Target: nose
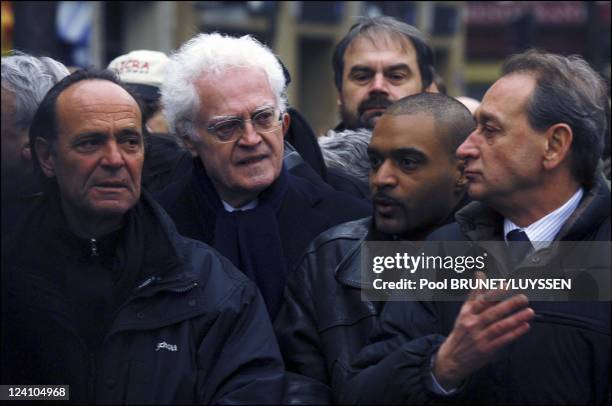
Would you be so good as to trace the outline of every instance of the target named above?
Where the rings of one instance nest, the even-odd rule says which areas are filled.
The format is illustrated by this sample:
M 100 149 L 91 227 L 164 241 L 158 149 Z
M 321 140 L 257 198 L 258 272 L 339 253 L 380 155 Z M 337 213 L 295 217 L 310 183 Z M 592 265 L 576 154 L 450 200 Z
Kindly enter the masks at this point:
M 379 72 L 375 74 L 372 80 L 370 88 L 370 93 L 383 93 L 387 94 L 388 92 L 386 78 L 385 80 L 384 74 Z
M 246 120 L 242 129 L 242 135 L 238 141 L 240 145 L 250 147 L 255 146 L 261 143 L 262 139 L 261 135 L 256 131 L 251 121 L 252 120 Z
M 377 168 L 371 170 L 370 181 L 372 192 L 382 188 L 391 188 L 397 186 L 397 178 L 395 172 L 395 168 L 390 160 L 386 160 Z
M 477 130 L 474 130 L 464 141 L 461 145 L 457 148 L 456 155 L 459 159 L 474 159 L 478 158 L 479 154 L 479 150 L 477 144 L 477 136 L 478 138 Z
M 101 161 L 102 165 L 109 168 L 118 168 L 122 167 L 125 163 L 123 155 L 121 150 L 119 146 L 116 141 L 112 140 L 113 141 L 108 142 L 103 152 L 104 154 Z

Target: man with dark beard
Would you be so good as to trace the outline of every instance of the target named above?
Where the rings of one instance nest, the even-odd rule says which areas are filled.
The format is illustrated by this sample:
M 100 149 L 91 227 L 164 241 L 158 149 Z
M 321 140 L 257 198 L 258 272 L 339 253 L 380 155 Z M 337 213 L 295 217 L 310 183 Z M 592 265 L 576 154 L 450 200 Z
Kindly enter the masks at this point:
M 433 65 L 433 52 L 419 31 L 414 27 L 387 16 L 371 18 L 362 18 L 351 28 L 347 34 L 336 46 L 332 60 L 335 84 L 338 91 L 338 104 L 342 121 L 334 130 L 365 128 L 372 129 L 379 118 L 392 103 L 406 96 L 426 91 L 432 91 L 434 70 Z
M 426 91 L 435 92 L 433 60 L 433 52 L 418 29 L 388 16 L 371 18 L 361 18 L 336 46 L 332 60 L 335 84 L 338 91 L 338 104 L 341 121 L 327 136 L 333 136 L 340 131 L 363 129 L 372 130 L 382 114 L 392 103 L 404 97 Z M 339 168 L 335 165 L 327 167 L 328 177 L 327 181 L 335 190 L 347 191 L 359 197 L 364 197 L 367 186 L 354 175 L 358 168 Z M 326 156 L 326 137 L 321 137 L 318 142 Z M 365 155 L 365 151 L 360 144 L 350 145 L 361 155 Z M 347 185 L 359 185 L 356 191 L 347 189 Z

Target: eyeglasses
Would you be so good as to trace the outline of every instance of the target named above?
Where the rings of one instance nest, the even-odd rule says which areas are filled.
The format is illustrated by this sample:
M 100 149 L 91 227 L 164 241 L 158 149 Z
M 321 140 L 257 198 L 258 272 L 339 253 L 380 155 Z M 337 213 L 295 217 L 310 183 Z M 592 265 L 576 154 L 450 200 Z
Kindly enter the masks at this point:
M 270 107 L 258 110 L 252 114 L 250 119 L 244 119 L 237 117 L 228 118 L 209 125 L 206 128 L 209 133 L 215 136 L 217 141 L 222 143 L 226 143 L 235 141 L 243 136 L 245 131 L 246 123 L 250 121 L 255 131 L 260 134 L 272 132 L 276 130 L 281 120 L 280 112 L 275 108 Z

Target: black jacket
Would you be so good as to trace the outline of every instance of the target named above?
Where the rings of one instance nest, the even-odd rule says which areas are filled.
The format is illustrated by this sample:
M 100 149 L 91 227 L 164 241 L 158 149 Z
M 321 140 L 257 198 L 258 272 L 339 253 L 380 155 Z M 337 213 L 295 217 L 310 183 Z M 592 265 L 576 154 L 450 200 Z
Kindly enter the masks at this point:
M 333 401 L 350 365 L 350 360 L 363 348 L 376 323 L 384 302 L 367 300 L 362 297 L 363 289 L 371 289 L 371 285 L 363 280 L 360 267 L 362 243 L 366 241 L 386 241 L 392 238 L 375 230 L 371 216 L 339 225 L 322 233 L 309 246 L 298 268 L 289 275 L 283 305 L 274 325 L 286 366 L 289 372 L 284 399 L 285 403 L 325 403 Z M 463 198 L 456 209 L 463 206 L 468 199 Z M 449 215 L 445 222 L 452 221 L 453 216 Z
M 341 191 L 363 199 L 368 199 L 370 196 L 369 183 L 357 178 L 335 167 L 329 167 L 327 181 L 335 190 Z
M 289 270 L 294 268 L 308 244 L 320 233 L 338 224 L 369 215 L 372 207 L 367 203 L 346 194 L 335 191 L 328 187 L 323 187 L 308 180 L 288 173 L 288 188 L 277 217 L 283 253 Z M 178 230 L 182 235 L 208 243 L 205 231 L 205 222 L 200 213 L 202 209 L 198 207 L 192 188 L 190 176 L 186 176 L 183 182 L 173 185 L 157 195 L 159 201 L 174 221 Z
M 173 182 L 175 182 L 191 170 L 192 164 L 192 158 L 191 153 L 181 146 L 174 135 L 164 134 L 154 133 L 156 134 L 148 134 L 145 140 L 147 148 L 146 150 L 142 176 L 142 184 L 144 188 L 150 192 L 155 192 L 163 189 Z
M 71 242 L 52 240 L 59 238 L 44 227 L 50 218 L 60 218 L 58 213 L 48 212 L 48 205 L 42 205 L 11 245 L 3 247 L 2 344 L 2 384 L 70 384 L 71 401 L 94 403 L 222 403 L 231 404 L 276 403 L 280 401 L 283 381 L 283 366 L 263 300 L 254 285 L 225 259 L 205 244 L 178 235 L 172 222 L 159 206 L 149 198 L 143 197 L 137 207 L 144 207 L 144 215 L 128 221 L 116 252 L 117 257 L 129 257 L 126 261 L 120 261 L 119 272 L 128 272 L 133 259 L 140 264 L 137 282 L 114 312 L 109 329 L 96 351 L 86 344 L 75 318 L 75 309 L 55 276 L 64 263 L 73 267 L 81 264 L 83 273 L 96 261 L 79 251 L 57 252 L 53 247 L 71 248 Z M 140 249 L 134 239 L 144 239 Z M 91 315 L 103 321 L 107 315 Z
M 309 246 L 299 267 L 293 271 L 288 279 L 284 303 L 274 325 L 287 370 L 314 380 L 309 386 L 295 375 L 289 375 L 284 403 L 328 403 L 332 401 L 333 374 L 341 374 L 348 365 L 350 358 L 362 348 L 375 322 L 378 311 L 378 303 L 360 300 L 362 286 L 359 267 L 361 242 L 366 240 L 372 217 L 368 217 L 339 225 L 321 234 Z
M 317 137 L 311 127 L 302 114 L 293 108 L 289 107 L 287 111 L 291 118 L 290 126 L 285 136 L 285 140 L 295 147 L 301 156 L 323 180 L 327 180 L 327 169 L 322 154 L 321 150 L 317 141 Z
M 450 398 L 440 398 L 431 391 L 428 382 L 431 357 L 452 329 L 461 304 L 457 302 L 388 302 L 380 316 L 381 322 L 369 344 L 354 359 L 349 379 L 342 388 L 341 401 L 345 403 L 424 403 L 457 400 L 463 403 L 506 404 L 603 404 L 610 401 L 610 302 L 530 302 L 538 317 L 531 322 L 531 330 L 513 343 L 501 349 L 493 361 L 472 375 L 458 394 Z M 596 185 L 586 193 L 578 208 L 566 222 L 557 236 L 557 241 L 610 241 L 610 190 L 601 178 Z M 500 216 L 479 203 L 472 203 L 456 214 L 458 222 L 444 227 L 433 233 L 428 239 L 440 241 L 447 240 L 501 240 L 502 220 Z

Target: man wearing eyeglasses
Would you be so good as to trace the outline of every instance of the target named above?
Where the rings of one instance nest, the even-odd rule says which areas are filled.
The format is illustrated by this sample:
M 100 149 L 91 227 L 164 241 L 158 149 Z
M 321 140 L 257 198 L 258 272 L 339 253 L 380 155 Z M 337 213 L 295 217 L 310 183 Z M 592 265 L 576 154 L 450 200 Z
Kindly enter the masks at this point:
M 283 164 L 283 137 L 290 123 L 290 116 L 286 113 L 285 80 L 281 65 L 270 50 L 250 36 L 236 38 L 215 33 L 199 35 L 187 42 L 171 59 L 162 89 L 162 104 L 171 129 L 197 152 L 193 172 L 160 193 L 159 200 L 174 220 L 180 233 L 210 244 L 228 258 L 257 284 L 263 295 L 271 318 L 277 315 L 285 285 L 286 274 L 296 263 L 308 243 L 321 232 L 339 223 L 367 216 L 369 212 L 368 205 L 347 195 L 317 185 L 289 174 Z

